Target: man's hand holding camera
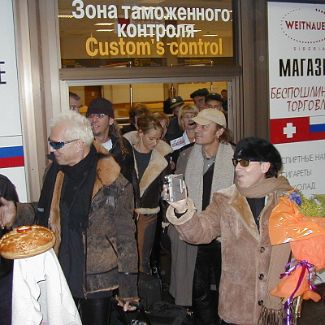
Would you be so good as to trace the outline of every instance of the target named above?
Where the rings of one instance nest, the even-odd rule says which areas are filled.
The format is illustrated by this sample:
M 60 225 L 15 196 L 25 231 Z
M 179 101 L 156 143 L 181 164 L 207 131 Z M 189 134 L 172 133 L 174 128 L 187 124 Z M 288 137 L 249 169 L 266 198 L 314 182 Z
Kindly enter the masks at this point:
M 174 208 L 177 214 L 181 214 L 187 211 L 187 191 L 185 182 L 183 179 L 183 175 L 172 175 L 165 176 L 166 181 L 163 187 L 163 191 L 162 196 L 165 201 Z

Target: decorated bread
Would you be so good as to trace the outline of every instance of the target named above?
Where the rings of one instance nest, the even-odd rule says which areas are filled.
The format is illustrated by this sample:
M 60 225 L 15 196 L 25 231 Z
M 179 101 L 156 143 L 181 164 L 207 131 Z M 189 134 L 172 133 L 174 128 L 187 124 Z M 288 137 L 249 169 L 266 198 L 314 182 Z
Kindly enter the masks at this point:
M 46 251 L 53 247 L 55 242 L 55 237 L 52 231 L 45 227 L 40 226 L 36 225 L 30 226 L 21 226 L 14 229 L 3 236 L 0 241 L 0 255 L 8 259 L 16 259 L 29 257 L 37 255 Z

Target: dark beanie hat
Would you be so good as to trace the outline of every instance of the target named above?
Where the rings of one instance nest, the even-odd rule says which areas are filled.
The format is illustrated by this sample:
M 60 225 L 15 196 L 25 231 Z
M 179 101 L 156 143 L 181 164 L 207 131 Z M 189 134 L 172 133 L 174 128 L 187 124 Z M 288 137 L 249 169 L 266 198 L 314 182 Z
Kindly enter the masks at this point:
M 112 103 L 108 100 L 104 98 L 96 98 L 91 101 L 88 107 L 88 109 L 86 115 L 87 117 L 91 115 L 92 114 L 104 114 L 112 118 L 114 118 L 114 113 Z
M 239 141 L 235 149 L 234 156 L 235 159 L 244 159 L 254 161 L 266 162 L 270 162 L 276 172 L 279 172 L 282 168 L 282 161 L 281 156 L 277 149 L 267 140 L 255 137 L 249 137 L 243 139 Z
M 199 89 L 191 93 L 190 97 L 193 99 L 194 97 L 201 96 L 206 96 L 210 93 L 209 92 L 207 88 L 201 88 L 203 89 Z

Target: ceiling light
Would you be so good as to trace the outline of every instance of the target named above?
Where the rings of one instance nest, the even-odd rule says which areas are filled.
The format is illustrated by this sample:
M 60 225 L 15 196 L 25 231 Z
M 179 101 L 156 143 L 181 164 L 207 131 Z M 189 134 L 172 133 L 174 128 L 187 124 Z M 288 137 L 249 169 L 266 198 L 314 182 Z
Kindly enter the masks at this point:
M 202 36 L 207 37 L 216 37 L 219 35 L 217 34 L 205 34 Z
M 61 14 L 60 14 L 59 13 L 58 18 L 70 18 L 68 19 L 73 18 L 73 15 Z
M 95 31 L 100 32 L 111 32 L 115 30 L 113 29 L 98 29 Z
M 95 23 L 96 26 L 110 26 L 114 24 L 115 23 Z

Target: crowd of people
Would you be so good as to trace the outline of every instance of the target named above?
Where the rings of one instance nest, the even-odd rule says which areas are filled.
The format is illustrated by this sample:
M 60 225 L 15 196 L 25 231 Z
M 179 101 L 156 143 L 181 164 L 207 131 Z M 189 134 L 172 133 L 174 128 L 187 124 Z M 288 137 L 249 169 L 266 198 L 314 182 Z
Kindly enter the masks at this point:
M 206 88 L 196 90 L 190 96 L 194 103 L 187 103 L 179 96 L 164 101 L 164 112 L 153 113 L 143 104 L 136 104 L 130 110 L 130 125 L 121 130 L 115 119 L 112 102 L 102 97 L 91 100 L 85 117 L 78 113 L 81 98 L 70 92 L 70 110 L 57 116 L 52 122 L 48 141 L 51 161 L 46 173 L 39 201 L 34 203 L 19 203 L 16 195 L 7 195 L 1 190 L 0 227 L 9 229 L 18 225 L 39 224 L 50 228 L 56 236 L 55 250 L 82 320 L 83 324 L 107 325 L 113 294 L 126 313 L 139 303 L 137 280 L 139 273 L 152 274 L 152 266 L 158 264 L 157 255 L 153 261 L 154 246 L 163 220 L 170 240 L 170 281 L 169 292 L 175 303 L 192 311 L 195 324 L 210 325 L 220 324 L 265 325 L 259 316 L 261 312 L 275 314 L 280 310 L 280 301 L 269 295 L 268 285 L 280 271 L 280 265 L 271 263 L 276 255 L 288 260 L 288 250 L 274 252 L 268 238 L 268 220 L 271 210 L 277 203 L 280 193 L 290 191 L 291 187 L 285 178 L 279 175 L 282 167 L 281 157 L 273 145 L 265 140 L 253 137 L 243 139 L 236 146 L 227 125 L 227 94 L 210 93 Z M 178 202 L 170 202 L 167 211 L 161 195 L 164 189 L 165 177 L 171 173 L 182 174 L 186 182 L 188 198 Z M 10 298 L 0 302 L 0 313 L 10 315 Z M 6 288 L 6 297 L 11 277 L 1 275 L 0 289 Z M 282 324 L 282 320 L 276 320 L 273 324 Z

